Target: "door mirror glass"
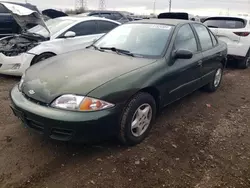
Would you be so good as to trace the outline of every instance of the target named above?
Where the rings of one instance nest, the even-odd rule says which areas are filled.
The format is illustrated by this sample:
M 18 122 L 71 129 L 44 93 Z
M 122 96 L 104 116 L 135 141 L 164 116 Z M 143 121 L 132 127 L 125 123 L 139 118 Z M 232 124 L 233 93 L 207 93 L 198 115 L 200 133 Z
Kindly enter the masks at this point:
M 183 49 L 180 49 L 174 52 L 174 58 L 177 59 L 191 59 L 193 57 L 193 53 L 191 51 Z
M 72 31 L 69 31 L 64 34 L 64 38 L 74 38 L 76 35 L 76 33 Z

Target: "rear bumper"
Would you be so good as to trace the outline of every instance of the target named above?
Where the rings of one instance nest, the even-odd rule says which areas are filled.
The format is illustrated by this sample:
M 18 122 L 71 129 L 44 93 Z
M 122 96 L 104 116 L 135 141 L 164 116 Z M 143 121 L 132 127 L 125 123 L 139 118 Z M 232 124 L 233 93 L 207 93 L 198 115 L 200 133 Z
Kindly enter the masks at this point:
M 3 74 L 17 76 L 22 76 L 23 74 L 30 65 L 32 60 L 35 56 L 36 55 L 25 53 L 23 53 L 17 56 L 13 56 L 9 57 L 4 55 L 5 54 L 0 53 L 0 74 Z M 13 68 L 18 65 L 19 67 L 17 68 Z
M 24 97 L 22 93 L 18 89 L 16 85 L 12 90 L 10 94 L 11 100 L 11 107 L 14 113 L 23 123 L 27 128 L 48 138 L 61 141 L 88 142 L 102 139 L 106 137 L 114 135 L 117 133 L 119 112 L 119 107 L 114 108 L 96 112 L 77 112 L 61 110 L 53 108 L 46 106 L 39 105 L 30 101 Z
M 232 56 L 245 57 L 250 47 L 250 44 L 246 45 L 246 44 L 239 43 L 235 43 L 233 44 L 227 44 L 228 50 L 228 55 Z

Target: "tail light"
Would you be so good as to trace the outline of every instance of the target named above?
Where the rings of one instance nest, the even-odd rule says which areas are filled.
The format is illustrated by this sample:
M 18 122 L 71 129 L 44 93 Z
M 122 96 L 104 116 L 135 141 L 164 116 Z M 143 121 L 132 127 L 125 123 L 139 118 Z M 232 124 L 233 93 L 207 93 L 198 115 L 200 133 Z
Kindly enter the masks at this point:
M 250 32 L 235 32 L 233 33 L 239 36 L 244 37 L 245 37 L 249 35 L 250 33 Z

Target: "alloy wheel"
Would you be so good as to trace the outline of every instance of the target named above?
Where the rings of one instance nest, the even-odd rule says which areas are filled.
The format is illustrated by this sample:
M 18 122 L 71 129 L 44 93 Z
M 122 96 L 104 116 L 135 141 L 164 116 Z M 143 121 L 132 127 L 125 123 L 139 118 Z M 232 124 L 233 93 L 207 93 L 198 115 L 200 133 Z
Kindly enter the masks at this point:
M 147 130 L 151 122 L 152 118 L 152 107 L 148 104 L 144 104 L 137 108 L 137 109 L 133 116 L 131 124 L 131 131 L 134 137 L 139 137 L 144 134 Z

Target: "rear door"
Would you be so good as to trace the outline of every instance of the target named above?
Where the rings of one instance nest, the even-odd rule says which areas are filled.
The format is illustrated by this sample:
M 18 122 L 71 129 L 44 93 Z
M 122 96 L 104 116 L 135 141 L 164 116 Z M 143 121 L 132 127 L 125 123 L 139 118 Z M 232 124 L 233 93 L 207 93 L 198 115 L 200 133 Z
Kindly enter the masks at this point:
M 218 38 L 223 41 L 230 45 L 231 44 L 239 43 L 240 39 L 240 35 L 237 34 L 237 32 L 239 32 L 246 27 L 247 23 L 247 21 L 241 18 L 229 17 L 213 17 L 205 20 L 204 24 L 209 27 Z
M 215 71 L 220 63 L 222 55 L 219 51 L 218 42 L 217 40 L 211 31 L 210 31 L 202 24 L 194 23 L 196 24 L 192 24 L 193 27 L 199 40 L 200 45 L 202 52 L 203 60 L 202 58 L 201 70 L 202 80 L 201 78 L 202 85 L 204 85 L 210 82 L 213 78 L 214 71 Z

